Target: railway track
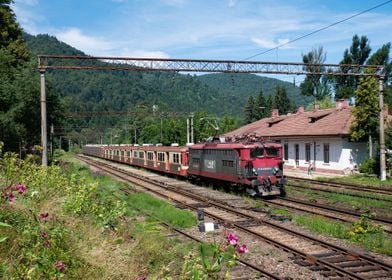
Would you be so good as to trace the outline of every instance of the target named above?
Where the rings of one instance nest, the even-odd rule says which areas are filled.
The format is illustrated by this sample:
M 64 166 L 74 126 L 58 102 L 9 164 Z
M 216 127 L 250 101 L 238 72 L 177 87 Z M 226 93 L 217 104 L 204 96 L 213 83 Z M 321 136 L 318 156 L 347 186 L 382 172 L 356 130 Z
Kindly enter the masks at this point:
M 292 254 L 294 263 L 304 266 L 313 271 L 317 271 L 322 275 L 331 279 L 392 279 L 392 265 L 380 261 L 369 256 L 350 251 L 346 249 L 326 242 L 320 239 L 289 229 L 283 225 L 274 223 L 254 213 L 233 207 L 220 199 L 207 198 L 194 192 L 198 187 L 187 183 L 145 172 L 143 176 L 139 171 L 136 175 L 117 167 L 115 168 L 101 162 L 97 163 L 85 158 L 82 159 L 96 167 L 124 180 L 140 185 L 157 195 L 165 197 L 175 202 L 185 208 L 189 208 L 194 210 L 203 209 L 205 214 L 222 223 L 229 225 L 249 234 L 270 244 Z
M 386 188 L 366 186 L 362 186 L 351 184 L 346 184 L 330 182 L 323 181 L 305 178 L 302 178 L 287 176 L 289 180 L 291 186 L 300 188 L 316 190 L 320 190 L 328 192 L 338 192 L 355 196 L 375 199 L 388 201 L 392 201 L 392 188 Z M 343 193 L 346 191 L 355 191 L 348 193 Z M 306 186 L 302 185 L 307 182 Z M 378 197 L 373 196 L 378 194 Z M 370 195 L 366 195 L 367 192 Z
M 347 209 L 314 203 L 302 200 L 295 199 L 291 198 L 280 198 L 272 201 L 265 201 L 266 204 L 275 205 L 275 206 L 291 208 L 292 209 L 323 216 L 329 218 L 351 223 L 357 221 L 361 217 L 361 213 L 358 213 Z M 392 219 L 387 217 L 375 217 L 369 218 L 371 220 L 378 223 L 383 229 L 385 231 L 392 234 Z

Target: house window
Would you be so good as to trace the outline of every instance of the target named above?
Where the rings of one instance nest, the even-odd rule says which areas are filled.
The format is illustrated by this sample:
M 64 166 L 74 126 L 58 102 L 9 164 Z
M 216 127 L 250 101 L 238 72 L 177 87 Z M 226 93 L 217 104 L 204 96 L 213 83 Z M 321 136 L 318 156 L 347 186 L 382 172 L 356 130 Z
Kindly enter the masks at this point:
M 329 163 L 329 145 L 328 143 L 324 143 L 324 163 Z
M 306 143 L 305 146 L 305 158 L 306 162 L 310 162 L 311 158 L 311 145 L 310 143 Z
M 288 151 L 289 148 L 288 143 L 285 143 L 284 146 L 284 160 L 288 160 L 288 159 L 289 149 Z

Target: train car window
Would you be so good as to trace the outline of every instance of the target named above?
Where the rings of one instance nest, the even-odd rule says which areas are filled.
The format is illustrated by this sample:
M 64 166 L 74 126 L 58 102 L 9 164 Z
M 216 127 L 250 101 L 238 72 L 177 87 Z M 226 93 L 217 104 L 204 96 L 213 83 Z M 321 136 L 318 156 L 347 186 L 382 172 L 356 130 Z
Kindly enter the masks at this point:
M 268 147 L 266 148 L 267 156 L 271 157 L 275 157 L 279 156 L 279 149 L 278 149 L 274 147 Z
M 201 163 L 200 162 L 200 158 L 192 158 L 192 163 L 197 164 Z
M 147 159 L 151 161 L 153 160 L 153 152 L 147 152 Z
M 139 151 L 139 158 L 144 159 L 144 152 L 143 151 Z
M 133 157 L 136 158 L 137 158 L 137 151 L 134 151 L 133 153 Z
M 264 155 L 264 148 L 260 148 L 259 147 L 251 149 L 250 153 L 251 157 L 252 158 L 263 157 Z
M 157 157 L 158 155 L 158 161 L 160 162 L 164 162 L 165 160 L 165 153 L 161 152 L 158 152 Z
M 180 163 L 180 154 L 176 153 L 173 153 L 172 156 L 172 162 L 175 163 Z

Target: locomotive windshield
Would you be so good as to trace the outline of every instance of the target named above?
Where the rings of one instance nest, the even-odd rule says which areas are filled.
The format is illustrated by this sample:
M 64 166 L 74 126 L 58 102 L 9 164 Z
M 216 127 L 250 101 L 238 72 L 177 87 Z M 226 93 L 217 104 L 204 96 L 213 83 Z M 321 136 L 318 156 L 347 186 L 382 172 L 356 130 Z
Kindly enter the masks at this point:
M 268 147 L 266 148 L 267 156 L 271 157 L 275 157 L 279 156 L 279 150 L 277 148 L 273 147 Z
M 254 148 L 250 150 L 250 154 L 251 158 L 263 157 L 264 155 L 264 148 L 256 147 L 258 148 Z

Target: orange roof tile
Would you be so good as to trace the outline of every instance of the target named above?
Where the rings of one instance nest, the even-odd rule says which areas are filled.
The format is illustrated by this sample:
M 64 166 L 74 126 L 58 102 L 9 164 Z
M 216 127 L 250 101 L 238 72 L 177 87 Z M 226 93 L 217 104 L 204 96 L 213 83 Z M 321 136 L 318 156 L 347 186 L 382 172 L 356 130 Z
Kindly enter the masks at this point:
M 327 109 L 308 112 L 285 115 L 280 116 L 276 118 L 265 118 L 239 128 L 233 131 L 226 133 L 225 136 L 238 136 L 244 134 L 249 134 L 254 133 L 259 136 L 266 137 L 299 136 L 313 136 L 336 135 L 349 135 L 349 129 L 354 118 L 352 115 L 352 107 L 341 109 Z

